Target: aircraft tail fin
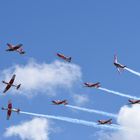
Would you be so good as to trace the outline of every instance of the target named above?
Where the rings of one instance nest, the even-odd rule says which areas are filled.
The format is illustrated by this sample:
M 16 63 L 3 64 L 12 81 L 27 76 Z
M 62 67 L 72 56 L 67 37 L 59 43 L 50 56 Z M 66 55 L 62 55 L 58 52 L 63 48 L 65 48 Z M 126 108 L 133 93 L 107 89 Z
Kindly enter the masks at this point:
M 18 107 L 17 112 L 18 115 L 20 113 L 20 109 Z
M 22 48 L 19 48 L 17 51 L 21 54 L 25 54 L 25 50 L 24 52 Z
M 69 62 L 71 62 L 72 57 L 70 57 L 66 60 Z
M 67 100 L 65 100 L 64 105 L 67 105 L 68 104 Z
M 25 54 L 25 51 L 21 51 L 20 54 Z
M 3 107 L 0 109 L 5 110 L 5 108 Z
M 97 120 L 98 124 L 101 124 L 101 120 Z
M 84 85 L 87 86 L 88 86 L 88 83 L 85 82 Z
M 17 85 L 16 89 L 18 90 L 20 88 L 21 84 Z
M 112 124 L 112 119 L 110 119 L 109 124 Z
M 7 84 L 7 82 L 3 81 L 2 82 L 2 83 Z
M 131 102 L 131 99 L 127 100 L 130 102 Z

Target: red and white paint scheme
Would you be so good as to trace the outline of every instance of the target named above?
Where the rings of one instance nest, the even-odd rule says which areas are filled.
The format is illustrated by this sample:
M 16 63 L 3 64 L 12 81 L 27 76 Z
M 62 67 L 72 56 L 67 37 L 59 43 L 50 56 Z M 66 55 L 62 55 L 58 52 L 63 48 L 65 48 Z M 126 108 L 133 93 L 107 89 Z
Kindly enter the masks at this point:
M 119 63 L 118 62 L 117 56 L 115 54 L 114 56 L 114 64 L 116 67 L 119 73 L 123 70 L 126 66 Z
M 19 113 L 20 111 L 20 109 L 18 109 L 12 108 L 12 104 L 11 100 L 9 100 L 8 105 L 8 107 L 7 108 L 3 107 L 2 106 L 2 110 L 6 110 L 7 112 L 7 119 L 8 121 L 10 117 L 12 113 L 12 112 L 16 112 Z
M 6 84 L 7 85 L 4 91 L 2 92 L 5 93 L 11 88 L 11 86 L 16 87 L 17 91 L 20 87 L 21 85 L 22 84 L 16 85 L 13 84 L 15 79 L 16 75 L 14 74 L 9 82 L 2 81 L 2 83 Z
M 71 62 L 71 59 L 73 58 L 69 57 L 68 57 L 62 54 L 58 53 L 57 52 L 57 56 L 62 59 L 68 62 Z
M 130 100 L 128 100 L 130 104 L 140 104 L 140 100 L 128 99 Z
M 110 120 L 98 120 L 98 123 L 103 125 L 106 124 L 112 124 L 112 119 L 108 119 Z
M 61 105 L 62 104 L 67 105 L 68 104 L 67 100 L 54 100 L 52 101 L 53 105 Z
M 13 45 L 11 44 L 7 43 L 8 49 L 5 50 L 10 52 L 13 51 L 19 52 L 17 53 L 21 54 L 25 54 L 25 52 L 22 47 L 24 45 L 22 44 Z
M 85 87 L 90 87 L 91 88 L 92 87 L 97 88 L 101 87 L 100 82 L 94 83 L 90 83 L 86 82 L 85 84 L 84 82 Z

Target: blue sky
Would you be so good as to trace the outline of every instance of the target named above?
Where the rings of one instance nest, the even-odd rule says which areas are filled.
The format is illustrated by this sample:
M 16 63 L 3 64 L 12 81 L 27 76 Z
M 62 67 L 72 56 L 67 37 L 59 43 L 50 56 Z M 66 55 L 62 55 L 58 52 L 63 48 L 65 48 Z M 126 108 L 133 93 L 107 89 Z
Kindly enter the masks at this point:
M 29 1 L 20 1 L 16 0 L 10 1 L 4 0 L 6 1 L 1 1 L 0 8 L 0 15 L 1 19 L 0 28 L 0 48 L 1 62 L 0 67 L 1 71 L 10 67 L 16 64 L 21 64 L 26 65 L 31 58 L 35 59 L 39 63 L 53 63 L 56 59 L 61 60 L 57 58 L 56 53 L 60 52 L 72 57 L 72 63 L 81 67 L 83 82 L 94 82 L 99 81 L 103 87 L 123 92 L 124 93 L 139 96 L 139 77 L 136 76 L 126 71 L 121 74 L 118 73 L 113 65 L 113 55 L 117 52 L 120 62 L 137 71 L 140 71 L 138 60 L 139 60 L 139 46 L 140 44 L 139 39 L 140 31 L 139 27 L 140 23 L 139 16 L 140 9 L 139 8 L 140 2 L 127 0 L 123 1 L 100 0 L 92 1 L 74 0 L 68 1 L 60 0 L 48 1 L 44 0 L 36 1 L 31 0 Z M 47 114 L 58 115 L 82 119 L 91 121 L 95 121 L 99 119 L 105 119 L 108 117 L 77 111 L 73 111 L 64 107 L 56 107 L 50 105 L 50 100 L 60 98 L 68 98 L 70 103 L 74 105 L 75 104 L 70 94 L 67 93 L 67 89 L 60 89 L 56 92 L 63 92 L 53 97 L 40 94 L 31 98 L 20 95 L 14 95 L 8 94 L 0 99 L 0 106 L 6 105 L 8 100 L 12 99 L 14 105 L 21 108 L 21 110 Z M 71 90 L 71 92 L 88 96 L 89 100 L 83 107 L 92 108 L 114 113 L 118 112 L 121 106 L 127 103 L 127 99 L 117 96 L 108 94 L 102 91 L 95 89 L 87 89 L 82 87 L 82 82 L 78 83 Z M 95 139 L 98 140 L 97 136 L 95 135 L 100 129 L 73 124 L 54 120 L 50 127 L 62 129 L 58 132 L 51 132 L 50 136 L 50 140 L 59 139 L 63 140 L 70 139 L 91 140 Z M 0 123 L 1 121 L 0 134 L 2 135 L 7 127 L 18 124 L 22 121 L 26 121 L 32 119 L 32 117 L 20 114 L 18 117 L 14 112 L 9 122 L 5 118 L 6 112 L 0 111 Z M 23 57 L 15 53 L 9 53 L 5 52 L 7 42 L 15 44 L 18 43 L 23 43 L 26 53 Z M 15 140 L 19 137 L 10 137 L 8 138 L 1 138 L 4 139 Z

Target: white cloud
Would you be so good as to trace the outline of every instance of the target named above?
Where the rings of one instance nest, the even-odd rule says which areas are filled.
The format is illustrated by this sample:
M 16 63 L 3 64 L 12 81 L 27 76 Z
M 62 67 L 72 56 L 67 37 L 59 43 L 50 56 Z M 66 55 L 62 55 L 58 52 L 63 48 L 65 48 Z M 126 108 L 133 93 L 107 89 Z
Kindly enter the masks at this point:
M 75 94 L 73 95 L 73 99 L 75 103 L 75 104 L 80 106 L 86 104 L 89 100 L 88 96 L 84 95 Z
M 122 140 L 139 140 L 140 138 L 140 105 L 134 105 L 131 107 L 125 106 L 121 108 L 120 113 L 119 111 L 118 120 L 117 118 L 118 123 L 122 128 L 122 129 L 116 132 L 112 133 L 109 134 L 104 132 L 100 133 L 100 139 L 98 140 L 119 140 L 117 139 Z
M 4 135 L 5 137 L 9 137 L 16 136 L 20 137 L 21 140 L 49 140 L 49 125 L 47 119 L 38 118 L 34 118 L 34 119 L 30 121 L 24 122 L 19 125 L 12 126 L 6 129 L 6 131 Z
M 10 79 L 13 74 L 16 74 L 16 78 L 15 83 L 19 84 L 19 83 L 23 84 L 21 86 L 20 92 L 21 90 L 21 94 L 25 95 L 30 96 L 34 95 L 38 93 L 44 93 L 48 94 L 55 95 L 55 90 L 58 88 L 70 88 L 77 82 L 81 80 L 81 70 L 79 66 L 74 64 L 61 62 L 59 61 L 55 61 L 52 63 L 48 64 L 44 63 L 40 64 L 34 61 L 30 61 L 25 65 L 16 65 L 8 69 L 2 71 L 3 79 L 5 79 L 7 81 Z M 13 93 L 15 93 L 16 90 L 9 90 L 14 91 Z

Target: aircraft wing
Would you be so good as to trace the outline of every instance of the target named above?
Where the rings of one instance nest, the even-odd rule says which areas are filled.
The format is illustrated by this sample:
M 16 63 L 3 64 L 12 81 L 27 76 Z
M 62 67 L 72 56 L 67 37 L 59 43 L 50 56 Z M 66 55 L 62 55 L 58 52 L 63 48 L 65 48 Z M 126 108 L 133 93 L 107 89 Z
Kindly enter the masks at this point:
M 8 110 L 11 110 L 12 108 L 12 104 L 10 100 L 9 101 L 8 106 Z
M 13 111 L 9 110 L 7 112 L 7 119 L 8 121 L 10 117 L 12 112 Z
M 19 48 L 23 46 L 23 44 L 19 44 L 14 47 Z
M 11 44 L 7 43 L 7 45 L 11 50 L 13 47 Z
M 4 93 L 5 93 L 10 89 L 11 85 L 7 85 L 3 92 Z
M 106 123 L 110 123 L 111 124 L 112 123 L 112 119 L 110 119 L 106 121 Z
M 6 87 L 4 91 L 2 92 L 4 93 L 9 90 L 15 79 L 15 76 L 17 75 L 14 74 L 9 82 Z
M 9 100 L 8 106 L 7 117 L 8 120 L 10 118 L 12 111 L 12 104 Z
M 14 74 L 9 82 L 9 84 L 11 84 L 12 85 L 15 79 L 16 75 Z
M 17 51 L 22 52 L 23 50 L 24 49 L 20 47 Z

